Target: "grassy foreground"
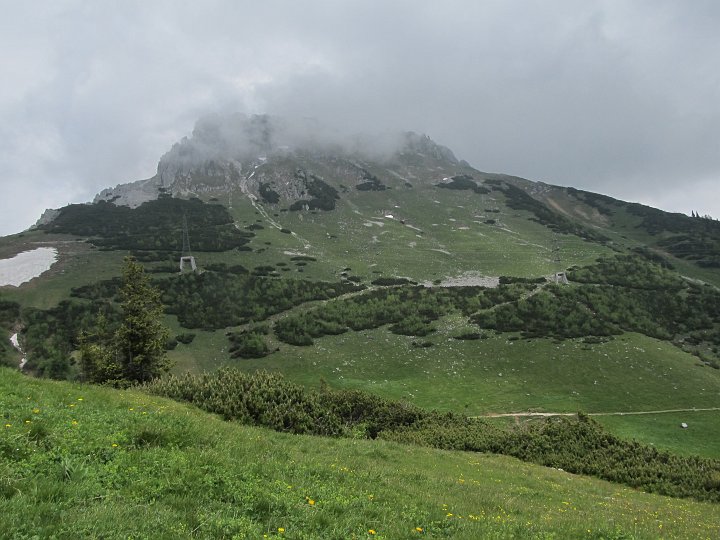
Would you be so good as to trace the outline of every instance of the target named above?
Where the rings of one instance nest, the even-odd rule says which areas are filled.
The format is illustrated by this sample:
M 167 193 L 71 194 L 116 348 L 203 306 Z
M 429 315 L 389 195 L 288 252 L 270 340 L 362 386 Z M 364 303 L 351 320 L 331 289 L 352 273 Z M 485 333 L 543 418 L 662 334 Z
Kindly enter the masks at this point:
M 0 409 L 3 415 L 0 439 L 0 538 L 94 538 L 417 538 L 421 537 L 488 538 L 717 538 L 720 506 L 657 496 L 499 456 L 434 450 L 381 442 L 286 435 L 226 422 L 188 406 L 137 392 L 29 379 L 7 368 L 0 370 Z

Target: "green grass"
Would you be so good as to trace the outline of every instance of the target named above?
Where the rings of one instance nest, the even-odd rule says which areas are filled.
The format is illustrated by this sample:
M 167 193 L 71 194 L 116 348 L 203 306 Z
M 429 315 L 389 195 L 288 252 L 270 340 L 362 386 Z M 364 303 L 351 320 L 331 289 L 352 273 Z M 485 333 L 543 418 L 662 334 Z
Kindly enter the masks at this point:
M 484 210 L 499 205 L 486 197 L 436 188 L 421 188 L 407 191 L 353 194 L 345 197 L 333 212 L 316 214 L 291 212 L 281 214 L 279 218 L 285 226 L 306 238 L 322 261 L 338 268 L 350 266 L 357 275 L 368 279 L 374 271 L 387 275 L 402 275 L 418 280 L 430 280 L 472 272 L 488 275 L 536 276 L 553 273 L 557 268 L 553 258 L 554 237 L 552 231 L 529 220 L 527 214 L 514 211 L 493 214 Z M 586 264 L 609 252 L 607 248 L 565 235 L 560 235 L 562 265 Z M 498 225 L 489 225 L 483 222 L 490 218 L 500 220 Z M 391 214 L 395 219 L 384 219 L 383 213 Z
M 416 538 L 421 537 L 484 538 L 715 538 L 720 517 L 720 506 L 656 496 L 498 456 L 432 450 L 377 441 L 361 441 L 294 436 L 225 422 L 191 407 L 136 392 L 28 379 L 12 370 L 0 370 L 0 402 L 4 416 L 0 434 L 0 536 L 4 538 L 50 537 L 139 538 L 263 538 Z
M 310 387 L 318 387 L 322 378 L 334 388 L 352 388 L 366 390 L 388 398 L 402 399 L 424 408 L 461 412 L 470 416 L 512 412 L 624 412 L 717 407 L 720 402 L 720 371 L 701 366 L 696 358 L 664 342 L 638 334 L 626 334 L 606 343 L 589 345 L 579 340 L 555 341 L 544 339 L 510 341 L 507 335 L 492 336 L 484 340 L 460 341 L 449 337 L 455 327 L 462 324 L 460 318 L 449 317 L 441 321 L 439 334 L 423 339 L 391 334 L 386 328 L 325 337 L 309 347 L 297 347 L 271 342 L 271 348 L 280 345 L 280 351 L 261 359 L 229 359 L 223 333 L 199 333 L 195 341 L 187 346 L 181 345 L 170 355 L 179 361 L 174 372 L 201 371 L 227 364 L 248 371 L 263 369 L 281 372 L 289 379 Z M 596 417 L 614 433 L 682 453 L 720 457 L 720 411 L 657 415 Z M 427 339 L 434 344 L 428 348 L 418 348 L 411 344 Z M 694 424 L 693 430 L 681 430 L 677 426 L 683 421 Z
M 696 411 L 694 412 L 671 413 L 636 416 L 599 416 L 594 418 L 613 433 L 624 438 L 631 439 L 679 454 L 694 455 L 716 458 L 720 455 L 720 411 Z M 689 428 L 683 429 L 680 423 L 686 423 Z
M 320 339 L 311 347 L 282 346 L 281 351 L 263 359 L 238 361 L 234 365 L 244 369 L 266 368 L 281 371 L 289 378 L 310 385 L 316 385 L 321 377 L 333 386 L 345 388 L 362 388 L 388 397 L 406 399 L 422 407 L 459 411 L 471 415 L 495 412 L 540 411 L 563 412 L 615 412 L 679 408 L 704 408 L 717 406 L 720 396 L 720 371 L 698 365 L 697 359 L 667 343 L 637 334 L 624 334 L 607 343 L 588 345 L 579 340 L 554 341 L 549 339 L 509 341 L 507 335 L 495 335 L 487 339 L 471 341 L 453 340 L 446 332 L 428 338 L 434 345 L 428 348 L 417 348 L 411 344 L 425 339 L 394 335 L 382 328 L 374 331 L 352 332 Z

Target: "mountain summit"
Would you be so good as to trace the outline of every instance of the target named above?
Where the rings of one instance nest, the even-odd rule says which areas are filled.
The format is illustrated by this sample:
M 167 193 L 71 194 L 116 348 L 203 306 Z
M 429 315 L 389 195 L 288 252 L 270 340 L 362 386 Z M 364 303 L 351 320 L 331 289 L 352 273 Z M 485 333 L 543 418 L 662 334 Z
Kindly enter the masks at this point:
M 456 158 L 451 150 L 436 143 L 427 136 L 409 132 L 376 136 L 344 134 L 327 128 L 315 121 L 306 119 L 294 121 L 267 115 L 232 114 L 228 116 L 211 115 L 198 120 L 191 136 L 175 144 L 159 161 L 156 175 L 151 178 L 106 189 L 96 195 L 95 202 L 104 201 L 135 207 L 164 193 L 180 196 L 218 195 L 235 190 L 257 197 L 270 196 L 270 202 L 297 202 L 312 189 L 307 182 L 307 174 L 324 183 L 324 173 L 343 185 L 352 187 L 369 182 L 368 190 L 381 184 L 367 169 L 373 164 L 379 164 L 397 178 L 416 177 L 412 169 L 425 170 L 429 168 L 450 174 L 467 165 Z

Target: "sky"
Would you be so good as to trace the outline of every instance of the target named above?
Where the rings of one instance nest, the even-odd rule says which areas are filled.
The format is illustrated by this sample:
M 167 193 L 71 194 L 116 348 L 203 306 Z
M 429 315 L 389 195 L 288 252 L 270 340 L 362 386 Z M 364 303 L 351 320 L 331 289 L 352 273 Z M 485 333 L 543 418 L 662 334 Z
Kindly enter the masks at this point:
M 0 236 L 18 232 L 34 224 L 44 209 L 88 201 L 103 188 L 153 176 L 160 156 L 192 131 L 195 121 L 206 114 L 258 113 L 307 118 L 368 132 L 411 130 L 426 134 L 478 169 L 588 190 L 673 211 L 720 216 L 720 2 L 713 0 L 432 0 L 262 0 L 123 0 L 39 0 L 32 2 L 0 1 Z

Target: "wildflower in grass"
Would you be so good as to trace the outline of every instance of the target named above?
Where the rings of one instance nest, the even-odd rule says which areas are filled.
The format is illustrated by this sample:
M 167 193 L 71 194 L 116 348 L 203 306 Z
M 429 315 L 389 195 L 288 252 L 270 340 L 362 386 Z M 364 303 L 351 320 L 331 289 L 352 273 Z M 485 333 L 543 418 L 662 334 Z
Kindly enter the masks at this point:
M 83 397 L 80 397 L 76 399 L 79 401 L 83 401 Z
M 308 503 L 310 506 L 314 506 L 315 505 L 315 501 L 312 499 L 308 499 Z
M 74 425 L 72 426 L 78 425 L 78 421 L 76 420 L 72 420 L 71 424 Z
M 13 424 L 7 423 L 5 424 L 5 428 L 9 428 L 13 426 L 11 425 Z
M 116 443 L 112 443 L 111 447 L 112 446 L 114 448 L 118 447 L 118 444 Z
M 373 529 L 369 529 L 368 532 L 371 535 L 376 535 L 376 531 Z
M 419 533 L 423 533 L 424 531 L 425 530 L 421 527 L 417 527 L 416 526 L 415 531 Z
M 282 527 L 278 527 L 278 534 L 279 532 L 281 534 L 285 532 L 285 529 Z
M 35 408 L 31 411 L 35 414 L 39 414 L 41 412 L 39 408 Z
M 75 407 L 75 404 L 73 403 L 68 405 L 70 406 L 68 407 Z
M 26 424 L 30 424 L 31 422 L 31 420 L 25 420 L 24 424 L 25 423 Z

